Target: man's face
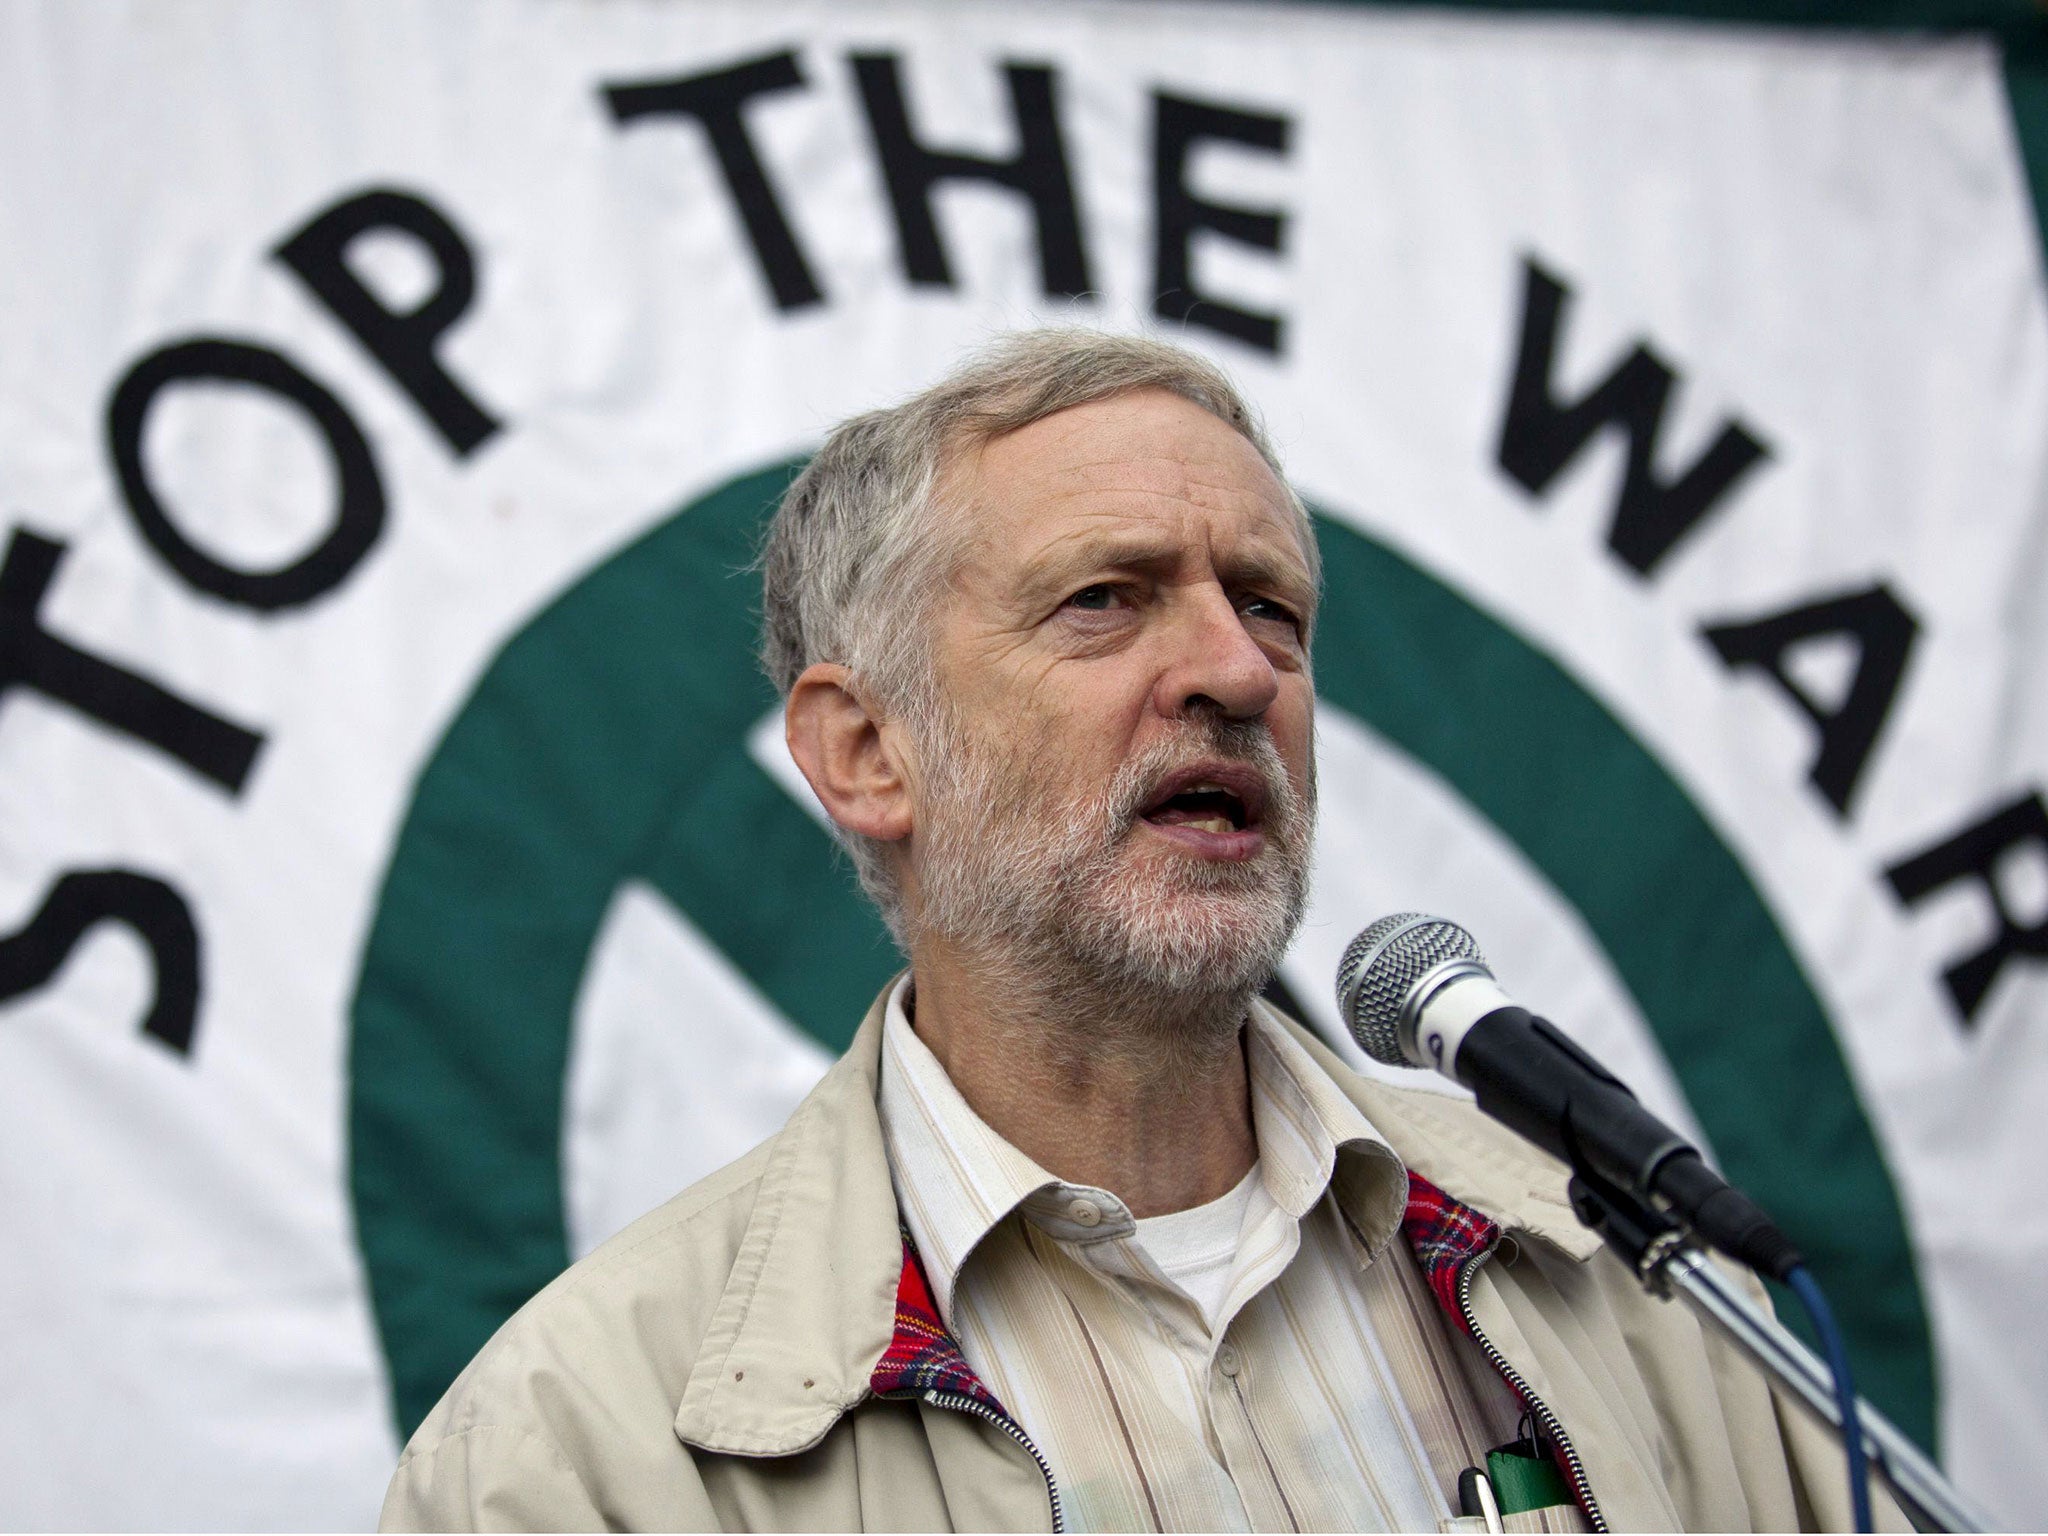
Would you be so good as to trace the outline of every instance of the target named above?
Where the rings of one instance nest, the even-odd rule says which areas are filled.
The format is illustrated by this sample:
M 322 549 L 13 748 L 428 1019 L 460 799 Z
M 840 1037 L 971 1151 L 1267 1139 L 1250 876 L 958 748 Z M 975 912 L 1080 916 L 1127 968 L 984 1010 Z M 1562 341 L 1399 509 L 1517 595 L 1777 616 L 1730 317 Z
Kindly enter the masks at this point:
M 973 530 L 936 617 L 934 664 L 939 720 L 921 754 L 909 858 L 919 926 L 1024 958 L 1064 960 L 1106 984 L 1254 988 L 1280 956 L 1303 902 L 1312 818 L 1312 690 L 1305 639 L 1316 596 L 1284 491 L 1250 442 L 1204 409 L 1164 391 L 1145 391 L 1071 409 L 997 439 L 954 469 L 946 488 Z

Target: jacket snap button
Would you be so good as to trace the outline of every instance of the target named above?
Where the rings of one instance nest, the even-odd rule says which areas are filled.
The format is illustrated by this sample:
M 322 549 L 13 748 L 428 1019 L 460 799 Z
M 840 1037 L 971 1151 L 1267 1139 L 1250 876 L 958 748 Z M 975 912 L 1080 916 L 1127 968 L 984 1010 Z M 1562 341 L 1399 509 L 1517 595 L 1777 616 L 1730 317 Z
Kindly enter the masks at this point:
M 1242 1362 L 1238 1351 L 1235 1346 L 1225 1342 L 1218 1350 L 1215 1358 L 1216 1366 L 1225 1376 L 1234 1377 L 1240 1372 Z
M 1085 1199 L 1076 1199 L 1069 1205 L 1068 1214 L 1072 1220 L 1083 1227 L 1095 1227 L 1102 1221 L 1102 1211 L 1095 1202 Z

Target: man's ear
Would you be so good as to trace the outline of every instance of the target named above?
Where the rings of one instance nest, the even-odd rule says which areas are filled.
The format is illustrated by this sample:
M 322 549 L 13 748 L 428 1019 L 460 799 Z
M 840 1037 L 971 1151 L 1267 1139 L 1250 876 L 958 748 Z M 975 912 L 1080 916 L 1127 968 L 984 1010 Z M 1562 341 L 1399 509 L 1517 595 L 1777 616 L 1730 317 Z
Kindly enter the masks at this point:
M 785 709 L 785 736 L 793 758 L 832 819 L 843 829 L 885 842 L 909 836 L 913 822 L 908 782 L 900 756 L 903 746 L 900 733 L 877 717 L 851 683 L 851 674 L 844 665 L 819 662 L 807 668 L 792 685 Z

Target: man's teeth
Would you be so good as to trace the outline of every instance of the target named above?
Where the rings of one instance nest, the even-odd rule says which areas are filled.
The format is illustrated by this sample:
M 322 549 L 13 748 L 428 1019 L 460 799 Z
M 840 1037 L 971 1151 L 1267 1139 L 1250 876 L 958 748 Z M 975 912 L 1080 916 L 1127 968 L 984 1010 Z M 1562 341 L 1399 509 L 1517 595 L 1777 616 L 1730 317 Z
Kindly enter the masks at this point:
M 1219 815 L 1186 821 L 1182 825 L 1199 830 L 1222 834 L 1235 830 L 1231 822 L 1226 818 Z

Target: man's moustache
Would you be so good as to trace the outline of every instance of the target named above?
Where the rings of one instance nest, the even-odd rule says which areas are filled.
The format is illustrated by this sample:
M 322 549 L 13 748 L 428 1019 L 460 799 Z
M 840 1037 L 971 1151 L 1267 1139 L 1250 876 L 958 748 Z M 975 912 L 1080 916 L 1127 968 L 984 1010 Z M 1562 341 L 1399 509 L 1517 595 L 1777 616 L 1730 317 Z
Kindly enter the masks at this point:
M 1111 809 L 1117 836 L 1126 835 L 1170 778 L 1205 760 L 1221 759 L 1250 767 L 1260 778 L 1267 822 L 1277 822 L 1291 813 L 1296 797 L 1269 729 L 1259 722 L 1212 719 L 1189 726 L 1189 734 L 1155 744 L 1125 764 L 1117 778 Z

